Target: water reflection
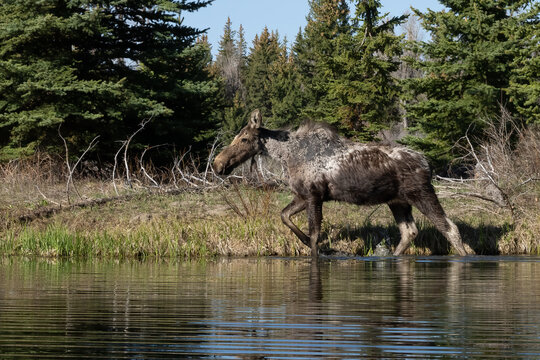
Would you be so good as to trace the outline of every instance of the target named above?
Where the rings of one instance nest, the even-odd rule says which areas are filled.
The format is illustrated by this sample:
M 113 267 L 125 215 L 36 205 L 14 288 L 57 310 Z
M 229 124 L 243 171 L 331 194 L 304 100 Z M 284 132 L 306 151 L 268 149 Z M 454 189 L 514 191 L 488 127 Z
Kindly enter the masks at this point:
M 508 358 L 539 358 L 540 351 L 540 259 L 528 257 L 507 258 L 495 257 L 457 258 L 451 257 L 401 258 L 310 259 L 224 259 L 208 262 L 147 263 L 65 262 L 52 263 L 19 259 L 0 259 L 0 358 L 30 357 L 75 358 L 266 358 L 461 358 L 465 357 Z

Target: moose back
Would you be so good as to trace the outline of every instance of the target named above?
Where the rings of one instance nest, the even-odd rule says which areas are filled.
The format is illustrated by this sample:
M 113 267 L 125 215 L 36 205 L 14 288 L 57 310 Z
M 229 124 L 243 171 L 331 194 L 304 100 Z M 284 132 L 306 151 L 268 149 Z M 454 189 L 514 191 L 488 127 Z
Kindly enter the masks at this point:
M 322 217 L 322 202 L 333 200 L 342 201 L 359 205 L 370 205 L 384 203 L 388 205 L 399 227 L 401 239 L 393 254 L 400 255 L 406 250 L 418 232 L 412 214 L 412 205 L 426 216 L 445 237 L 459 254 L 463 256 L 473 252 L 469 247 L 466 251 L 457 227 L 446 215 L 436 195 L 431 182 L 431 172 L 425 157 L 419 153 L 408 148 L 358 143 L 346 139 L 340 136 L 326 124 L 310 122 L 303 125 L 296 131 L 278 130 L 270 130 L 262 127 L 262 117 L 259 110 L 254 110 L 251 115 L 249 122 L 223 151 L 216 156 L 213 165 L 215 171 L 220 174 L 228 174 L 237 166 L 256 155 L 267 155 L 281 162 L 287 170 L 289 178 L 289 185 L 294 195 L 293 201 L 282 210 L 281 219 L 311 251 L 313 258 L 318 256 L 317 244 L 320 236 Z M 308 213 L 308 235 L 299 229 L 291 220 L 292 216 L 304 210 Z

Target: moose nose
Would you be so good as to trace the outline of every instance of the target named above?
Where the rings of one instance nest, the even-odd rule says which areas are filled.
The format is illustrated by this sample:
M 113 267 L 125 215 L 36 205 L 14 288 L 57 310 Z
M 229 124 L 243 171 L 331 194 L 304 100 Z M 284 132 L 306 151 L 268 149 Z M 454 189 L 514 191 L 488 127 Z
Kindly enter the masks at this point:
M 224 164 L 220 161 L 214 161 L 213 165 L 214 171 L 218 174 L 223 174 L 224 170 Z

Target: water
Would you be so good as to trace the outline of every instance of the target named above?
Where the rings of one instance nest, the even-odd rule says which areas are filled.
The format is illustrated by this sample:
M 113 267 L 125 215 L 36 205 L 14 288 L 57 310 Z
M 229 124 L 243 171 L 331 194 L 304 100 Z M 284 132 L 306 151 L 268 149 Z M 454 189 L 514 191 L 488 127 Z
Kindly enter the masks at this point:
M 153 263 L 76 262 L 52 262 L 17 259 L 0 259 L 0 359 L 29 358 L 122 358 L 126 359 L 175 358 L 219 358 L 223 359 L 342 358 L 436 358 L 440 359 L 465 358 L 540 358 L 540 258 L 528 257 L 430 257 L 416 258 L 383 258 L 327 259 L 314 264 L 308 259 L 238 259 L 201 262 Z

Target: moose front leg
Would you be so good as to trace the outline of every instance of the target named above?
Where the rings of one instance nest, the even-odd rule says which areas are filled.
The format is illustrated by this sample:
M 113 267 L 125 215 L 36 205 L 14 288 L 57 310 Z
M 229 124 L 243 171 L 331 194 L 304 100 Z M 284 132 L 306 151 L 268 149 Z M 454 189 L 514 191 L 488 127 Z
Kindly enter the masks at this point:
M 292 230 L 295 235 L 299 238 L 302 243 L 309 247 L 310 247 L 310 238 L 303 232 L 292 222 L 291 217 L 296 214 L 302 211 L 306 208 L 306 203 L 300 196 L 296 195 L 290 204 L 288 205 L 282 210 L 281 215 L 282 222 Z

